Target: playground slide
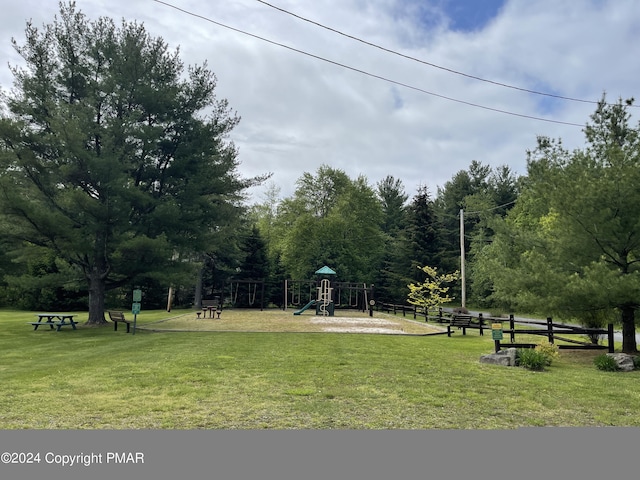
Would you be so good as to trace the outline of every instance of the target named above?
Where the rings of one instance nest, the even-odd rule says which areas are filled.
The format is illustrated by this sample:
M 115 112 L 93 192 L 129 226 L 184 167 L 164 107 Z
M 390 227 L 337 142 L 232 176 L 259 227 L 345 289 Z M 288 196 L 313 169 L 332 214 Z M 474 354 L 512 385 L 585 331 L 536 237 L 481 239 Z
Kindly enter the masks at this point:
M 317 300 L 311 300 L 311 301 L 299 310 L 293 312 L 294 315 L 299 315 L 306 310 L 312 306 L 315 305 L 316 301 Z

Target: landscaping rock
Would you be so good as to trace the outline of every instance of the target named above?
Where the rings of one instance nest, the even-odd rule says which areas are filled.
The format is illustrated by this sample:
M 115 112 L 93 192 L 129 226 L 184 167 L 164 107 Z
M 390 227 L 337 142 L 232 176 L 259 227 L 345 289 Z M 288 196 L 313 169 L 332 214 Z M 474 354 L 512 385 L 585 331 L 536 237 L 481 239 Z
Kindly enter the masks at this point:
M 618 366 L 619 370 L 624 371 L 630 371 L 634 370 L 634 360 L 633 356 L 625 353 L 607 353 L 607 355 L 615 359 Z
M 480 358 L 480 363 L 494 364 L 498 365 L 509 366 L 516 366 L 516 348 L 509 348 L 492 354 L 484 355 Z

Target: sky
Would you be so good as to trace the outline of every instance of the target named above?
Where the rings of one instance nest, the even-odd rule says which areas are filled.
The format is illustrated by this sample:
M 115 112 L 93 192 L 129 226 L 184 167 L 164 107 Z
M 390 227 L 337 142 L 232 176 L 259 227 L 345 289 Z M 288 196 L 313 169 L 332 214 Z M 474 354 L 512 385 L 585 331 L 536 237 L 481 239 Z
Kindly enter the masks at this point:
M 526 174 L 526 151 L 535 148 L 537 136 L 561 138 L 566 149 L 584 148 L 583 128 L 605 92 L 609 102 L 635 97 L 640 103 L 640 3 L 636 0 L 388 0 L 216 0 L 76 0 L 77 7 L 92 20 L 102 16 L 143 23 L 151 36 L 163 38 L 173 50 L 178 47 L 185 66 L 206 64 L 217 75 L 217 98 L 225 99 L 242 120 L 229 136 L 239 150 L 239 172 L 244 178 L 271 173 L 269 181 L 249 191 L 251 202 L 265 202 L 267 191 L 277 191 L 282 198 L 292 195 L 303 172 L 314 173 L 323 165 L 342 170 L 353 179 L 363 175 L 372 187 L 389 175 L 401 180 L 410 198 L 425 185 L 433 197 L 457 172 L 467 169 L 473 160 L 495 168 L 508 165 L 516 176 Z M 10 43 L 13 37 L 21 44 L 27 19 L 37 26 L 52 22 L 58 10 L 58 0 L 23 0 L 4 3 L 0 26 L 0 89 L 9 90 L 14 80 L 8 65 L 23 65 Z M 632 123 L 636 124 L 639 110 L 634 107 Z

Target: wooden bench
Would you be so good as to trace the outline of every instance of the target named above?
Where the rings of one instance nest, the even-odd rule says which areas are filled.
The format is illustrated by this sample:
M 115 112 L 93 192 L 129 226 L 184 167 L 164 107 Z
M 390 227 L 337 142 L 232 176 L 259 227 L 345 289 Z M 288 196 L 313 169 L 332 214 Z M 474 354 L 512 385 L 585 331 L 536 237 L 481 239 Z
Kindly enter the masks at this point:
M 109 314 L 110 319 L 114 324 L 114 331 L 118 331 L 117 330 L 118 323 L 126 323 L 127 333 L 131 332 L 130 331 L 130 326 L 132 321 L 125 319 L 124 312 L 120 311 L 108 311 L 108 316 Z
M 454 314 L 450 319 L 449 323 L 447 326 L 447 335 L 451 337 L 452 330 L 451 332 L 452 327 L 457 327 L 458 329 L 462 329 L 463 335 L 466 335 L 466 329 L 472 327 L 471 323 L 472 319 L 472 315 L 462 314 Z

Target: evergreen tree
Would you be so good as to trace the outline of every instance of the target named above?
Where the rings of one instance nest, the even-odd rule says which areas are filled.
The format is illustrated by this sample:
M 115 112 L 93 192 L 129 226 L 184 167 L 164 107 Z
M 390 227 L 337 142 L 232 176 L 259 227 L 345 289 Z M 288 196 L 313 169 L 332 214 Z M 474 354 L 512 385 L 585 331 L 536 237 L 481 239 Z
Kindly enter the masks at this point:
M 478 273 L 492 283 L 493 298 L 520 308 L 543 309 L 585 322 L 608 319 L 616 313 L 622 326 L 624 352 L 635 353 L 637 349 L 635 334 L 635 312 L 640 306 L 640 168 L 640 125 L 631 127 L 628 109 L 632 101 L 608 104 L 603 97 L 585 130 L 587 148 L 568 152 L 559 141 L 540 136 L 536 150 L 529 152 L 528 175 L 517 203 L 497 232 L 493 243 L 485 247 L 478 258 Z
M 235 306 L 248 307 L 261 307 L 260 302 L 269 298 L 270 294 L 265 283 L 271 275 L 271 267 L 265 241 L 262 238 L 256 225 L 253 225 L 245 238 L 240 241 L 240 248 L 243 258 L 231 282 L 241 282 L 236 284 L 236 288 L 238 292 L 242 292 L 234 301 Z
M 407 208 L 406 226 L 401 235 L 395 269 L 397 277 L 397 285 L 404 290 L 403 298 L 406 298 L 408 284 L 424 281 L 423 276 L 418 267 L 425 265 L 433 265 L 437 267 L 440 262 L 441 245 L 439 236 L 440 226 L 434 208 L 434 203 L 426 186 L 421 186 Z
M 173 273 L 193 274 L 188 261 L 216 246 L 217 232 L 239 215 L 243 190 L 263 179 L 241 179 L 237 172 L 237 149 L 225 138 L 239 121 L 226 102 L 215 98 L 216 77 L 205 65 L 185 69 L 176 51 L 172 52 L 161 38 L 152 38 L 140 24 L 123 22 L 119 28 L 109 17 L 90 22 L 72 3 L 60 6 L 60 16 L 40 30 L 28 22 L 24 44 L 13 41 L 14 48 L 26 63 L 24 68 L 14 67 L 15 88 L 4 100 L 0 122 L 0 198 L 6 221 L 1 223 L 16 249 L 34 245 L 51 251 L 86 281 L 89 294 L 89 323 L 104 323 L 105 290 L 143 280 L 148 273 L 162 271 L 165 283 L 174 283 Z
M 383 218 L 381 227 L 384 235 L 384 251 L 375 280 L 376 298 L 380 301 L 391 303 L 399 302 L 404 296 L 406 292 L 407 279 L 405 277 L 405 269 L 402 265 L 401 233 L 405 226 L 407 214 L 407 201 L 409 197 L 406 193 L 402 181 L 392 176 L 388 176 L 377 184 L 377 194 L 382 206 L 382 212 Z

